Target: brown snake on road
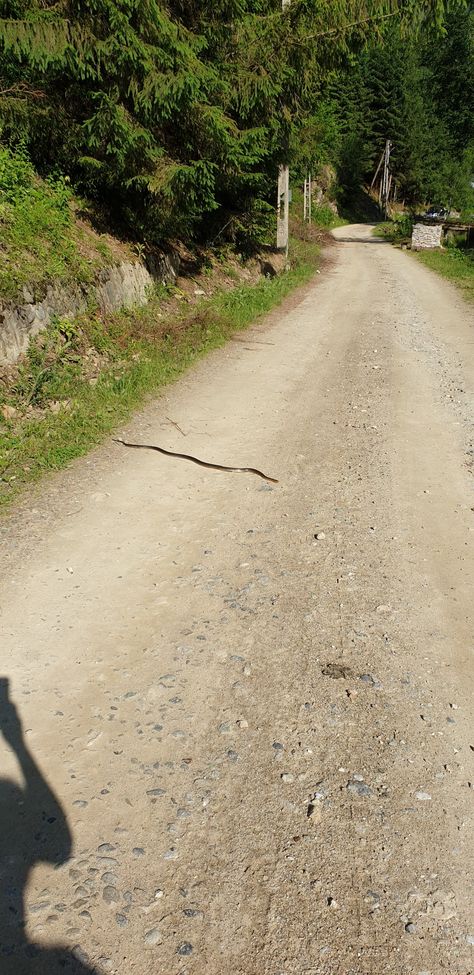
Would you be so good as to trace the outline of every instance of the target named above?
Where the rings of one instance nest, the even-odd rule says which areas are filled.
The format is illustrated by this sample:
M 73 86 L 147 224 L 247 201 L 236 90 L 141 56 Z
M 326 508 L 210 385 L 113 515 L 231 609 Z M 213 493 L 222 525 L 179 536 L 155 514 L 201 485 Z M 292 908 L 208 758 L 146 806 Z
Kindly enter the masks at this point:
M 254 474 L 266 481 L 277 484 L 278 480 L 265 474 L 259 470 L 251 467 L 231 467 L 212 463 L 201 460 L 191 455 L 170 451 L 158 446 L 153 445 L 129 443 L 120 439 L 114 438 L 114 442 L 119 443 L 126 447 L 133 448 L 154 450 L 166 456 L 190 461 L 204 468 L 227 472 L 232 472 L 249 473 Z

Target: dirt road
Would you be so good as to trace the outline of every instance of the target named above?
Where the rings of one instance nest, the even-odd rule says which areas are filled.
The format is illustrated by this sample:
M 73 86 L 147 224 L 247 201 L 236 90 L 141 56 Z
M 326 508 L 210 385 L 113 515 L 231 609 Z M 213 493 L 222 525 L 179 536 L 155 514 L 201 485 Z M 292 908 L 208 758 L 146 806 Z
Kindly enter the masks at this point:
M 53 480 L 2 526 L 1 671 L 11 683 L 1 688 L 0 872 L 0 972 L 9 975 L 66 971 L 150 975 L 466 975 L 474 971 L 474 926 L 470 896 L 474 741 L 471 708 L 474 584 L 472 545 L 474 527 L 473 454 L 474 329 L 471 312 L 454 290 L 408 256 L 371 237 L 369 228 L 354 226 L 340 229 L 329 267 L 296 302 L 208 358 L 121 432 L 130 440 L 142 440 L 232 466 L 255 466 L 280 480 L 275 486 L 246 474 L 225 474 L 110 443 Z M 14 722 L 13 701 L 23 727 Z

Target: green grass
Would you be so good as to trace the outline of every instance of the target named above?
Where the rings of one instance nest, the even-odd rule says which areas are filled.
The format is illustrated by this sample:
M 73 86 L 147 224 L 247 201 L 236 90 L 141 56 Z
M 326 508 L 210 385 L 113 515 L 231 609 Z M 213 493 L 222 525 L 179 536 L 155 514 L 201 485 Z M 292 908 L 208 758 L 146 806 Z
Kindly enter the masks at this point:
M 232 291 L 226 290 L 172 315 L 164 313 L 163 298 L 155 295 L 145 308 L 113 315 L 105 319 L 95 316 L 85 317 L 73 323 L 57 321 L 31 343 L 26 357 L 8 391 L 0 392 L 0 505 L 6 506 L 27 483 L 38 480 L 45 473 L 58 470 L 99 443 L 140 406 L 148 396 L 174 380 L 202 356 L 225 343 L 233 333 L 243 329 L 277 305 L 296 287 L 309 279 L 317 268 L 319 251 L 317 244 L 293 240 L 291 247 L 292 268 L 278 277 L 261 279 L 256 285 L 239 285 Z M 91 376 L 90 363 L 100 364 Z
M 382 223 L 378 223 L 373 231 L 373 236 L 382 237 L 394 243 L 408 243 L 411 239 L 413 228 L 413 218 L 408 214 L 399 214 L 393 219 Z
M 423 264 L 458 286 L 466 299 L 474 302 L 474 250 L 453 246 L 442 250 L 416 252 L 415 257 Z
M 93 278 L 95 268 L 111 258 L 106 243 L 102 241 L 95 249 L 75 220 L 72 209 L 73 197 L 65 178 L 42 180 L 35 173 L 27 157 L 20 150 L 14 153 L 0 144 L 0 300 L 13 299 L 20 294 L 23 287 L 34 292 L 53 280 L 57 282 L 75 281 L 88 282 Z M 81 254 L 81 242 L 87 243 L 87 257 Z
M 311 215 L 313 226 L 322 230 L 329 230 L 337 227 L 346 225 L 347 221 L 336 214 L 328 204 L 322 204 L 318 206 L 313 203 Z M 296 216 L 298 220 L 302 220 L 303 214 L 303 190 L 298 186 L 293 188 L 292 193 L 292 201 L 290 209 L 291 214 Z

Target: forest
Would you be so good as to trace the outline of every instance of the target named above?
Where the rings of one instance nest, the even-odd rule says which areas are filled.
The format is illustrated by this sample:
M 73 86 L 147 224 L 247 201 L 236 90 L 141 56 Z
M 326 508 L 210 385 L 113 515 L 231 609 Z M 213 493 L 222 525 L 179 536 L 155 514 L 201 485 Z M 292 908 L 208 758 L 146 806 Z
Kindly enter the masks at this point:
M 474 6 L 459 0 L 294 0 L 282 10 L 280 0 L 58 0 L 3 0 L 0 6 L 0 187 L 7 199 L 15 194 L 30 164 L 53 185 L 73 188 L 96 221 L 129 238 L 159 244 L 170 239 L 207 241 L 225 240 L 250 249 L 269 239 L 274 218 L 276 176 L 280 164 L 290 164 L 294 181 L 329 164 L 337 175 L 333 193 L 343 207 L 371 177 L 386 139 L 393 141 L 393 165 L 401 200 L 412 206 L 433 203 L 473 211 Z

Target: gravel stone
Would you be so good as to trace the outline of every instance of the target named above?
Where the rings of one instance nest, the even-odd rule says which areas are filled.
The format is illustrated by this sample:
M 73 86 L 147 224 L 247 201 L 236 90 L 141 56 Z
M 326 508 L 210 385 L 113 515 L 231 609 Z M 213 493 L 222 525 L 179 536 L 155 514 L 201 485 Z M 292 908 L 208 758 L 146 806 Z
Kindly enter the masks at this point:
M 111 886 L 106 886 L 103 891 L 103 900 L 108 904 L 118 903 L 121 899 L 119 891 L 115 887 Z
M 177 950 L 177 954 L 184 956 L 188 956 L 192 954 L 193 948 L 192 944 L 187 942 L 182 944 L 181 944 Z
M 372 791 L 368 785 L 362 782 L 354 781 L 356 782 L 349 782 L 347 786 L 348 791 L 357 796 L 362 797 L 368 797 L 373 795 Z

